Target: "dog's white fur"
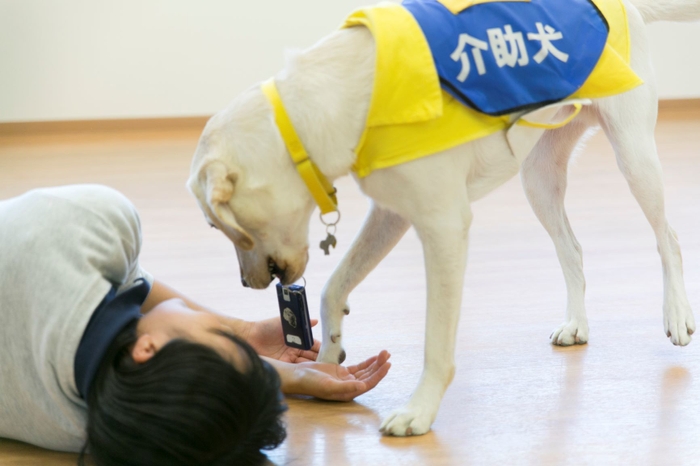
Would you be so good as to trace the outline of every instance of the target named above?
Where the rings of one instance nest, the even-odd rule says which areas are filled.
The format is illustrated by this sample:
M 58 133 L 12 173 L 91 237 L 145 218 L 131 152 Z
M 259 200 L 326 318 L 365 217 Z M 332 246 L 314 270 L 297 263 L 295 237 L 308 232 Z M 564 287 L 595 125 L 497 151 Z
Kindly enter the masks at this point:
M 692 20 L 700 18 L 700 0 L 633 0 L 627 6 L 632 47 L 631 67 L 646 83 L 629 92 L 595 101 L 567 126 L 546 132 L 520 167 L 511 153 L 504 131 L 422 159 L 375 172 L 356 182 L 374 202 L 362 230 L 324 288 L 321 306 L 323 339 L 319 360 L 336 363 L 343 357 L 341 326 L 346 311 L 349 294 L 385 256 L 412 225 L 417 232 L 424 248 L 428 292 L 424 371 L 410 402 L 386 417 L 380 430 L 398 436 L 427 433 L 435 417 L 443 394 L 453 378 L 455 338 L 461 303 L 469 229 L 473 217 L 469 205 L 520 172 L 529 203 L 553 240 L 565 276 L 568 300 L 564 323 L 551 334 L 552 344 L 569 345 L 588 342 L 588 326 L 584 303 L 585 285 L 580 247 L 570 227 L 564 207 L 568 159 L 588 128 L 601 126 L 614 147 L 619 166 L 656 235 L 664 276 L 663 326 L 674 345 L 688 345 L 696 324 L 685 292 L 679 243 L 665 216 L 661 169 L 653 136 L 657 113 L 656 89 L 644 24 L 654 20 Z M 315 204 L 293 166 L 273 120 L 270 106 L 256 85 L 208 122 L 197 149 L 188 185 L 211 224 L 221 229 L 235 244 L 243 277 L 253 288 L 265 288 L 271 281 L 268 260 L 276 262 L 283 282 L 290 283 L 301 277 L 308 259 L 308 224 Z M 299 55 L 276 77 L 280 92 L 295 126 L 313 160 L 330 180 L 350 174 L 369 104 L 374 72 L 374 41 L 366 28 L 354 28 L 335 32 Z

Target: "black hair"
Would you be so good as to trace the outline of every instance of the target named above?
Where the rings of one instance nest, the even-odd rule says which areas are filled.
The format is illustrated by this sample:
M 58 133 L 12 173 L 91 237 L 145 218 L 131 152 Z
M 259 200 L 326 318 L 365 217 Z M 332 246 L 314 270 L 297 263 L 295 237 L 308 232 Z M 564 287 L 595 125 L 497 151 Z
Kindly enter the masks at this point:
M 78 461 L 79 466 L 86 466 L 86 451 L 97 466 L 218 466 L 262 464 L 267 458 L 262 451 L 276 448 L 287 436 L 281 417 L 286 409 L 280 390 L 280 380 L 276 371 L 259 357 L 249 345 L 233 335 L 224 334 L 239 346 L 246 358 L 246 367 L 240 370 L 210 347 L 184 340 L 174 340 L 165 345 L 147 362 L 138 365 L 132 358 L 131 349 L 137 338 L 136 321 L 124 329 L 113 341 L 101 363 L 87 398 L 88 410 L 87 440 Z

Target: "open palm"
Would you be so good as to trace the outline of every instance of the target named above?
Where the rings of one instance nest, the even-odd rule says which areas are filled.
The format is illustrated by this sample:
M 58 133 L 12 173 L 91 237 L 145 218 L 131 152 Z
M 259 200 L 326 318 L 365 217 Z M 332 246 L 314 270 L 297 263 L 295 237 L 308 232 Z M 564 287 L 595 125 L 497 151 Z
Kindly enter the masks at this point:
M 279 317 L 253 322 L 249 331 L 246 337 L 246 341 L 251 345 L 260 356 L 264 356 L 285 362 L 294 363 L 316 361 L 321 344 L 319 340 L 314 340 L 314 346 L 309 350 L 301 350 L 287 346 L 284 341 L 284 335 Z M 314 319 L 310 321 L 313 328 L 318 322 L 318 320 Z
M 349 401 L 375 387 L 387 374 L 391 366 L 388 361 L 390 354 L 385 350 L 378 355 L 374 356 L 359 364 L 351 366 L 343 366 L 325 363 L 308 362 L 299 364 L 295 371 L 298 377 L 296 388 L 293 392 L 301 394 L 309 395 L 328 400 L 341 401 Z

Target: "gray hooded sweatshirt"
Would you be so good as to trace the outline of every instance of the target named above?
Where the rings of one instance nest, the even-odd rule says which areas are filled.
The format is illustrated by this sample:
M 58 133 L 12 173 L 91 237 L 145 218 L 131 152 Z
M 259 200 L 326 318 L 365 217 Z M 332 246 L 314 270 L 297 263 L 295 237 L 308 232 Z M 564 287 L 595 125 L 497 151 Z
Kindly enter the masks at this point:
M 77 452 L 84 446 L 88 407 L 79 394 L 74 377 L 74 359 L 82 336 L 92 314 L 114 285 L 124 292 L 139 277 L 152 284 L 152 277 L 139 267 L 138 260 L 141 243 L 140 222 L 134 206 L 121 194 L 110 188 L 94 185 L 78 185 L 34 190 L 16 198 L 0 201 L 0 437 L 11 438 L 54 450 Z

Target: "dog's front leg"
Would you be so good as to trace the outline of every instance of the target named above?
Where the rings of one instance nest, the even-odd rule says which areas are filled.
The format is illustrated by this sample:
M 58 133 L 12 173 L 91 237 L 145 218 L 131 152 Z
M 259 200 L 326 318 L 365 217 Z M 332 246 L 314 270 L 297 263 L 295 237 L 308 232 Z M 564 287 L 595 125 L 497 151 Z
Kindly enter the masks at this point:
M 468 202 L 462 203 L 452 200 L 449 206 L 439 206 L 435 212 L 418 216 L 413 223 L 423 245 L 427 279 L 427 308 L 424 368 L 420 381 L 407 404 L 389 415 L 382 423 L 380 430 L 386 434 L 400 436 L 425 434 L 429 429 L 436 416 L 442 398 L 454 375 L 455 367 L 454 358 L 455 342 L 461 304 L 464 274 L 467 254 L 468 232 L 472 217 Z
M 321 312 L 323 335 L 323 340 L 318 360 L 323 362 L 336 363 L 342 363 L 345 358 L 345 353 L 342 347 L 341 339 L 342 318 L 350 312 L 346 302 L 350 293 L 376 266 L 398 242 L 410 226 L 409 222 L 395 213 L 373 204 L 361 231 L 345 256 L 330 278 L 322 293 Z

